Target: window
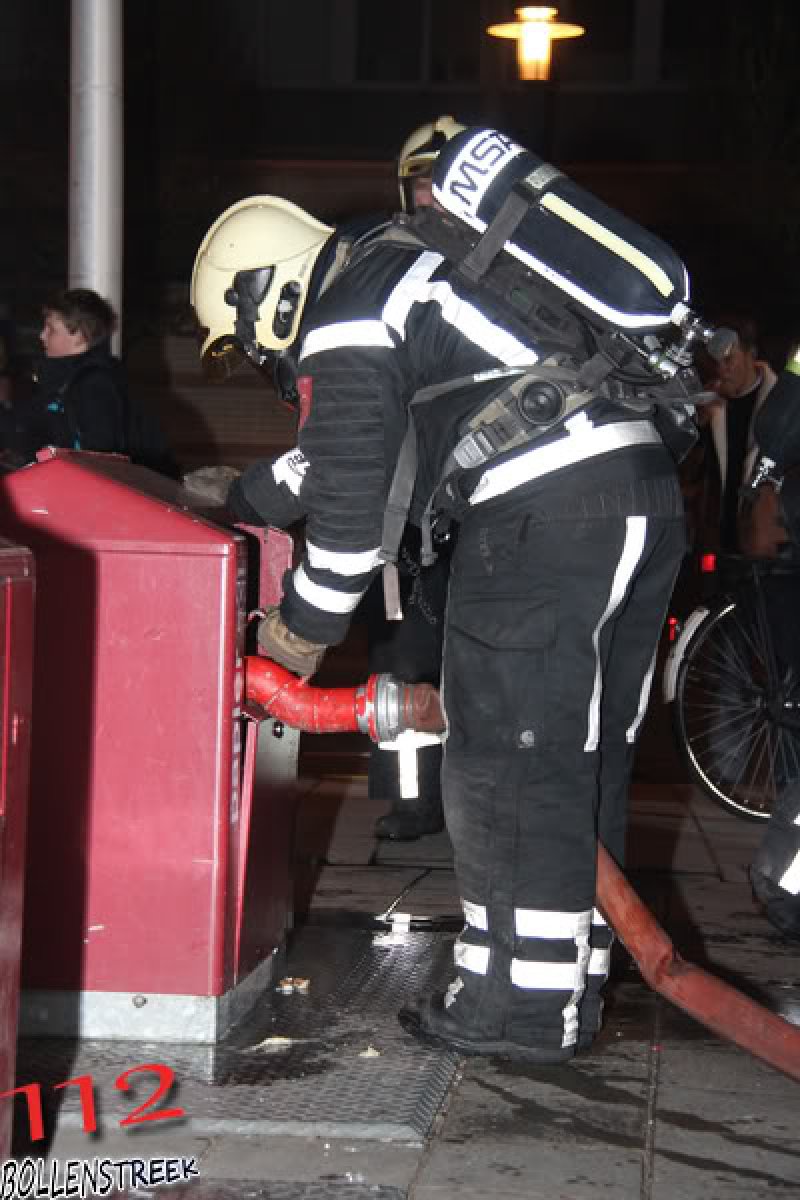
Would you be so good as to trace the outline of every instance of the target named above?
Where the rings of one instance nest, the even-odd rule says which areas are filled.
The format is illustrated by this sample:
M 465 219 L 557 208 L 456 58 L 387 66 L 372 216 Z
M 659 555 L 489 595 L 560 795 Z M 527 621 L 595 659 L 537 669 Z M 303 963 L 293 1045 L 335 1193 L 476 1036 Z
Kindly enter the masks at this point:
M 480 0 L 433 0 L 431 7 L 430 52 L 430 78 L 433 83 L 455 84 L 474 83 L 478 81 L 480 72 L 481 39 L 484 35 L 482 27 Z
M 359 82 L 399 83 L 419 81 L 424 77 L 423 54 L 424 0 L 405 0 L 401 7 L 388 12 L 384 0 L 359 0 L 357 15 L 357 42 L 356 77 Z
M 632 76 L 636 0 L 605 0 L 599 5 L 596 0 L 563 0 L 558 6 L 558 20 L 582 25 L 586 31 L 582 37 L 575 39 L 565 39 L 555 44 L 553 56 L 559 81 L 573 83 L 594 82 L 627 82 Z
M 704 0 L 704 4 L 698 5 L 689 0 L 665 0 L 664 9 L 662 63 L 662 77 L 668 80 L 684 82 L 689 79 L 702 79 L 719 73 L 721 64 L 727 56 L 729 32 L 737 23 L 736 4 L 728 0 Z

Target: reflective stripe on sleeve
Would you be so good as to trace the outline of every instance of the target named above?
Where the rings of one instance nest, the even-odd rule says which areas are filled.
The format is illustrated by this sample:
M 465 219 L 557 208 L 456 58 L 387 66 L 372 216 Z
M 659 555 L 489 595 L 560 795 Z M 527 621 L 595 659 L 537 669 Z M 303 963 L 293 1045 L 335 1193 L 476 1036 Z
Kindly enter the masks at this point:
M 354 593 L 344 592 L 318 584 L 309 579 L 302 565 L 296 569 L 293 578 L 294 588 L 298 596 L 314 607 L 326 612 L 338 614 L 346 614 L 355 610 L 362 596 L 362 592 Z
M 306 550 L 309 563 L 312 567 L 329 570 L 343 576 L 357 576 L 369 572 L 380 563 L 380 547 L 361 552 L 342 552 L 325 550 L 307 541 Z
M 304 339 L 298 361 L 302 360 L 314 354 L 329 350 L 353 347 L 374 347 L 393 348 L 394 344 L 384 323 L 379 320 L 358 320 L 327 325 L 311 331 Z

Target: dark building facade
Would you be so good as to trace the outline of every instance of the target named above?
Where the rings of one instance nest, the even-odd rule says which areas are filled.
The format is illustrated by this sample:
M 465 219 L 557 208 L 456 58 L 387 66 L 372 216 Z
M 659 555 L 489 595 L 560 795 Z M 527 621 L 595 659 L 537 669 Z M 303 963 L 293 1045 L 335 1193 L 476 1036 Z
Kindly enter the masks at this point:
M 411 128 L 445 111 L 463 121 L 496 123 L 676 244 L 712 302 L 741 301 L 779 313 L 791 306 L 795 232 L 798 114 L 793 72 L 800 48 L 796 6 L 788 0 L 765 0 L 756 10 L 739 0 L 561 0 L 559 16 L 586 25 L 585 37 L 556 45 L 553 79 L 547 84 L 519 84 L 511 44 L 486 37 L 486 25 L 514 16 L 510 0 L 405 0 L 401 7 L 378 0 L 225 0 L 129 0 L 125 6 L 126 194 L 126 286 L 137 304 L 155 289 L 187 280 L 198 239 L 214 216 L 232 200 L 257 191 L 281 191 L 327 219 L 394 205 L 393 156 Z M 68 0 L 6 0 L 0 7 L 0 216 L 0 291 L 24 306 L 43 280 L 59 280 L 65 271 L 70 7 Z

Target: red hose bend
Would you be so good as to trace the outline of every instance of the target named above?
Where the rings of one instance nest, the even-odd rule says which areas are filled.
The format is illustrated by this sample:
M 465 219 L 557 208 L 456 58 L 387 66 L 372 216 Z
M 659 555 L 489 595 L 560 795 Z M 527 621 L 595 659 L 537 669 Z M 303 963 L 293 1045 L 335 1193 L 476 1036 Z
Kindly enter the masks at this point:
M 375 741 L 392 741 L 402 732 L 410 729 L 432 733 L 443 733 L 444 725 L 437 690 L 428 684 L 406 684 L 387 674 L 371 675 L 363 686 L 331 688 L 312 686 L 266 657 L 256 655 L 245 658 L 245 696 L 288 725 L 306 732 L 320 733 L 345 732 L 364 732 Z

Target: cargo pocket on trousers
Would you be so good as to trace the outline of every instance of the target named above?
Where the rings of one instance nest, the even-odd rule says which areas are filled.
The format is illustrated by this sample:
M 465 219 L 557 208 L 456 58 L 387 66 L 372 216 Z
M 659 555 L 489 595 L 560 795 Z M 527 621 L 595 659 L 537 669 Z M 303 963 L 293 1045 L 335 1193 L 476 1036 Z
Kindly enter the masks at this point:
M 547 706 L 557 684 L 553 667 L 553 652 L 557 639 L 557 601 L 553 596 L 517 595 L 474 595 L 451 598 L 444 662 L 444 697 L 449 726 L 448 752 L 460 750 L 504 755 L 512 751 L 532 752 L 545 745 L 548 738 Z

